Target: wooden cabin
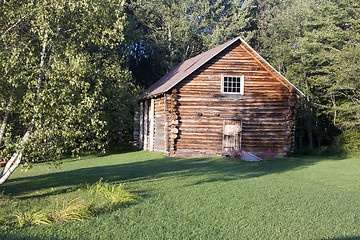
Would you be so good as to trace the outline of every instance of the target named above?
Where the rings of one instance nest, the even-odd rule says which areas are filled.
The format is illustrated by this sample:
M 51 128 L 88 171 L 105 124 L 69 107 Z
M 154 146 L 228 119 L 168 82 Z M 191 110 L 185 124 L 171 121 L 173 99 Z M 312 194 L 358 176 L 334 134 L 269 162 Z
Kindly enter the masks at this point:
M 275 69 L 241 38 L 237 37 L 223 44 L 183 62 L 178 65 L 145 91 L 140 97 L 140 110 L 136 117 L 137 125 L 134 132 L 135 143 L 140 148 L 145 150 L 164 153 L 170 156 L 179 156 L 184 157 L 210 155 L 226 155 L 235 152 L 243 151 L 255 154 L 271 151 L 277 156 L 286 156 L 293 150 L 294 142 L 294 109 L 296 96 L 304 96 L 299 90 Z

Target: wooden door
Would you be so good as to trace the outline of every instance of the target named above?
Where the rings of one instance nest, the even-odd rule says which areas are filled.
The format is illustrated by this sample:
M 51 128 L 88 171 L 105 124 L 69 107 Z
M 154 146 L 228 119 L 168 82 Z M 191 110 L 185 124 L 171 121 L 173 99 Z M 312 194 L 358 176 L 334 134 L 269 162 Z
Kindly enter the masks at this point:
M 223 136 L 222 151 L 225 152 L 237 152 L 241 151 L 241 140 L 242 124 L 241 120 L 224 120 L 223 125 Z

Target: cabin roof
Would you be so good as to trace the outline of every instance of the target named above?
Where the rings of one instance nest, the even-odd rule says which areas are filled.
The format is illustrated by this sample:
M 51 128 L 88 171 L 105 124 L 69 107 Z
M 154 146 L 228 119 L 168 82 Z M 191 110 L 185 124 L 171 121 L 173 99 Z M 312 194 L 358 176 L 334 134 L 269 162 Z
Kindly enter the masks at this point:
M 275 69 L 263 58 L 249 45 L 240 37 L 237 37 L 229 41 L 214 48 L 202 53 L 183 62 L 179 64 L 171 70 L 165 75 L 142 93 L 140 96 L 141 99 L 153 97 L 159 95 L 168 91 L 192 73 L 198 69 L 210 60 L 234 43 L 238 41 L 244 43 L 248 49 L 254 53 L 262 64 L 264 64 L 270 68 L 278 79 L 288 86 L 296 91 L 298 95 L 303 96 L 305 95 L 298 89 L 288 80 L 280 73 Z

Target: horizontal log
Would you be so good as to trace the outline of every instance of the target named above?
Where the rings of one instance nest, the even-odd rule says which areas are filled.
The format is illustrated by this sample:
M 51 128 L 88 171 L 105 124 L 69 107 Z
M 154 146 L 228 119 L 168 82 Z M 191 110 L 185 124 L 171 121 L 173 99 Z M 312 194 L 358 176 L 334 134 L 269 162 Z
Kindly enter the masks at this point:
M 155 128 L 154 149 L 159 150 L 165 147 L 165 138 L 161 136 L 167 133 L 168 145 L 179 150 L 174 154 L 197 154 L 214 153 L 221 151 L 222 145 L 223 123 L 224 119 L 242 119 L 242 147 L 254 151 L 264 151 L 269 150 L 280 153 L 289 150 L 293 139 L 293 122 L 292 107 L 294 107 L 294 93 L 290 91 L 282 79 L 268 66 L 263 64 L 256 55 L 252 54 L 245 45 L 241 44 L 227 49 L 212 59 L 177 85 L 172 91 L 173 93 L 166 97 L 162 96 L 155 100 Z M 245 76 L 245 95 L 221 94 L 221 74 Z M 171 126 L 168 130 L 174 133 L 165 132 L 165 122 Z M 179 131 L 174 126 L 179 125 Z
M 274 111 L 285 112 L 287 109 L 283 106 L 271 106 L 273 105 L 265 106 L 256 106 L 246 105 L 248 106 L 239 106 L 239 108 L 241 107 L 244 111 L 245 109 L 249 110 L 253 110 L 254 111 L 259 110 L 263 110 Z M 208 111 L 214 111 L 219 110 L 219 106 L 205 106 L 207 105 L 199 107 L 200 106 L 179 106 L 179 111 L 187 111 L 200 112 L 205 110 L 206 109 Z M 223 107 L 226 108 L 226 106 Z
M 194 106 L 199 108 L 202 107 L 207 107 L 211 106 L 215 107 L 224 108 L 233 107 L 237 109 L 244 107 L 250 108 L 252 107 L 257 108 L 262 107 L 266 108 L 267 107 L 280 107 L 286 109 L 288 109 L 287 104 L 287 102 L 283 101 L 261 102 L 243 102 L 236 104 L 236 102 L 232 101 L 203 101 L 201 100 L 196 102 L 192 101 L 183 101 L 179 107 L 179 108 L 192 107 Z

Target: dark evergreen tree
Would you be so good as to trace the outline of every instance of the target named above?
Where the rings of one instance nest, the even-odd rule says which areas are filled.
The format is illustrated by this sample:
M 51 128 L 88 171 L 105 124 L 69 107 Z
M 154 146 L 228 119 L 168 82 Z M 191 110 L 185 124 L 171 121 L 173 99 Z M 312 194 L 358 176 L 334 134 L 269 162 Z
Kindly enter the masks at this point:
M 157 1 L 129 0 L 127 6 L 127 10 L 130 21 L 126 29 L 126 33 L 128 53 L 129 57 L 128 62 L 129 69 L 132 70 L 134 78 L 143 85 L 147 87 L 164 75 L 174 66 L 183 61 L 228 40 L 239 35 L 248 40 L 252 40 L 255 20 L 254 16 L 255 12 L 255 5 L 253 0 L 239 1 L 224 1 L 220 0 L 204 1 L 193 0 L 177 1 Z
M 298 143 L 307 142 L 310 147 L 330 144 L 340 130 L 358 129 L 359 95 L 358 74 L 359 68 L 356 63 L 359 51 L 359 1 L 352 0 L 334 1 L 296 0 L 291 2 L 284 0 L 271 0 L 262 2 L 259 6 L 258 16 L 260 16 L 257 33 L 258 41 L 262 54 L 266 56 L 273 65 L 299 87 L 306 95 L 306 99 L 300 101 L 298 107 Z

